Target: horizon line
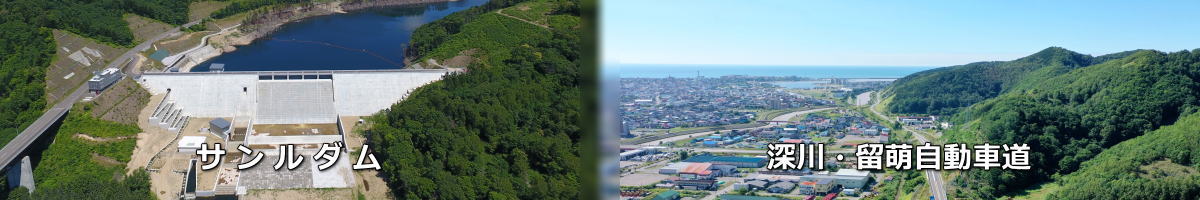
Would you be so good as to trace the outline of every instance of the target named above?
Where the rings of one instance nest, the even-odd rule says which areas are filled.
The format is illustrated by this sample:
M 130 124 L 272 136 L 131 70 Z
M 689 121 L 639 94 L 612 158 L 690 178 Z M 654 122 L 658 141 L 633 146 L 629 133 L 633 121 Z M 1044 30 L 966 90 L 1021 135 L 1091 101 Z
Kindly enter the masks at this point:
M 948 66 L 925 65 L 855 65 L 833 64 L 826 65 L 810 64 L 705 64 L 683 63 L 618 63 L 614 62 L 612 63 L 605 63 L 601 66 L 614 65 L 684 65 L 707 66 L 738 66 L 761 67 L 934 67 L 932 68 L 941 67 L 946 67 Z

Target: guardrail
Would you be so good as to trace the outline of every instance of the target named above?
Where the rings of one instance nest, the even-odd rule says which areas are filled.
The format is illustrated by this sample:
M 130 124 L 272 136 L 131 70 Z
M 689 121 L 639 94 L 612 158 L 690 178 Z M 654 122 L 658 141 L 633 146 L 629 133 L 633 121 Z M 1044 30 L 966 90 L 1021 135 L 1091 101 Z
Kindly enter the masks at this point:
M 1 149 L 0 150 L 0 164 L 0 168 L 7 169 L 12 162 L 16 160 L 22 152 L 41 136 L 52 126 L 65 117 L 68 110 L 67 108 L 52 108 L 47 110 L 45 114 L 24 130 Z

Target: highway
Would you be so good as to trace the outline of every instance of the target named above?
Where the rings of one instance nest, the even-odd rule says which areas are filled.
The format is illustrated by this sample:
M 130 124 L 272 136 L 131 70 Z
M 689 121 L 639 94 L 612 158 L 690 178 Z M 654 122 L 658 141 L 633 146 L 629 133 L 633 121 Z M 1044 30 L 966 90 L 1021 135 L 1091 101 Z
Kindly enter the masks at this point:
M 721 153 L 733 153 L 756 154 L 761 154 L 766 155 L 766 149 L 755 150 L 749 149 L 740 149 L 718 148 L 679 148 L 679 150 L 691 150 L 695 152 Z M 827 154 L 849 154 L 845 156 L 853 156 L 854 150 L 852 149 L 841 149 L 837 150 L 824 151 Z
M 832 108 L 823 108 L 806 110 L 793 112 L 777 116 L 772 119 L 772 121 L 788 121 L 792 118 L 796 116 L 802 115 L 810 113 L 817 112 L 834 109 L 834 108 L 830 107 Z
M 716 131 L 708 131 L 702 132 L 677 136 L 661 139 L 638 144 L 638 146 L 656 146 L 660 144 L 660 142 L 664 144 L 676 141 L 694 137 L 695 136 L 706 135 L 714 133 Z M 820 108 L 818 109 L 814 109 L 798 111 L 789 113 L 774 117 L 771 121 L 786 121 L 791 118 L 800 115 L 828 110 L 835 108 Z M 739 130 L 747 130 L 771 126 L 773 125 L 762 125 L 762 126 L 746 128 L 738 129 L 734 129 L 720 130 L 718 131 Z
M 869 105 L 871 100 L 872 95 L 875 91 L 869 91 L 871 92 L 867 92 L 857 95 L 857 96 L 854 100 L 854 105 L 858 106 L 862 106 Z
M 937 200 L 944 200 L 948 199 L 946 192 L 945 182 L 941 175 L 941 171 L 935 170 L 924 170 L 925 176 L 930 187 L 930 194 Z M 901 126 L 901 128 L 909 131 L 920 144 L 927 142 L 936 144 L 917 131 L 908 129 L 904 126 Z M 894 118 L 889 117 L 876 110 L 874 105 L 879 103 L 877 101 L 873 104 L 869 105 L 868 110 L 871 110 L 874 114 L 894 123 L 896 123 Z M 875 97 L 875 99 L 880 99 L 879 97 Z
M 62 118 L 70 110 L 74 103 L 79 101 L 87 92 L 88 88 L 85 81 L 65 98 L 58 102 L 50 108 L 12 140 L 3 147 L 0 151 L 0 167 L 7 168 L 13 161 L 17 160 L 21 153 L 48 129 Z M 154 43 L 162 39 L 178 33 L 181 29 L 178 27 L 160 34 L 155 37 L 141 43 L 122 54 L 107 65 L 106 68 L 112 68 L 125 63 L 124 61 L 131 60 L 139 52 L 143 51 L 148 48 Z M 185 28 L 199 23 L 200 19 L 180 26 Z M 128 72 L 133 69 L 126 68 L 124 71 Z
M 689 150 L 693 152 L 721 153 L 730 153 L 753 154 L 766 154 L 766 149 L 755 150 L 753 149 L 743 149 L 721 148 L 704 148 L 686 147 L 681 148 L 671 148 L 665 151 L 680 151 Z M 847 154 L 846 157 L 853 157 L 854 149 L 840 149 L 838 150 L 832 150 L 826 151 L 826 154 Z M 635 145 L 622 145 L 621 148 L 637 148 L 643 146 Z
M 941 200 L 947 199 L 946 191 L 945 187 L 945 183 L 943 179 L 939 170 L 924 170 L 925 175 L 930 186 L 930 192 L 936 199 Z M 924 144 L 926 142 L 931 142 L 923 135 L 925 134 L 920 134 L 915 131 L 910 130 L 920 144 Z

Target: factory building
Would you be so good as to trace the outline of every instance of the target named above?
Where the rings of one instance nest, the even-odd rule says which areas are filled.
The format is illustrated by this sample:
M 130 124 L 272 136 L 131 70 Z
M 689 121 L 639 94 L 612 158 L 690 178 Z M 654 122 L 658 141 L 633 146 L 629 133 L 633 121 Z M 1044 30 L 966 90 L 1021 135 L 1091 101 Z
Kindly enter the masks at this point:
M 683 162 L 706 163 L 710 163 L 718 165 L 730 165 L 735 166 L 739 168 L 760 168 L 765 166 L 767 159 L 763 158 L 751 157 L 725 156 L 697 155 L 699 156 L 692 156 Z

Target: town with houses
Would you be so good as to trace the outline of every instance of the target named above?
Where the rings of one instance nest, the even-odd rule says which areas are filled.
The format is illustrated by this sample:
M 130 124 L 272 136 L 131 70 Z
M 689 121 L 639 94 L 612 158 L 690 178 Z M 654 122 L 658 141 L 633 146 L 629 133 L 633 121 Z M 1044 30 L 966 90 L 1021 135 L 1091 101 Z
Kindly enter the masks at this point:
M 875 186 L 893 179 L 889 175 L 876 171 L 856 170 L 853 157 L 856 145 L 867 143 L 895 143 L 897 129 L 935 131 L 950 126 L 934 116 L 896 116 L 884 118 L 868 116 L 870 92 L 854 92 L 885 86 L 890 80 L 879 82 L 832 79 L 818 88 L 796 89 L 784 87 L 754 77 L 731 76 L 718 78 L 646 78 L 622 79 L 621 111 L 624 136 L 619 156 L 621 197 L 626 199 L 857 199 L 874 195 Z M 823 169 L 767 170 L 767 146 L 774 143 L 824 144 L 826 156 Z M 847 156 L 844 160 L 831 159 L 836 154 Z M 784 109 L 784 114 L 762 115 Z
M 630 78 L 621 80 L 621 107 L 622 123 L 629 127 L 662 129 L 715 126 L 733 124 L 747 123 L 755 120 L 755 110 L 768 110 L 794 108 L 809 106 L 830 105 L 833 101 L 818 99 L 785 91 L 782 87 L 766 82 L 751 81 L 753 77 L 727 76 L 718 78 Z

